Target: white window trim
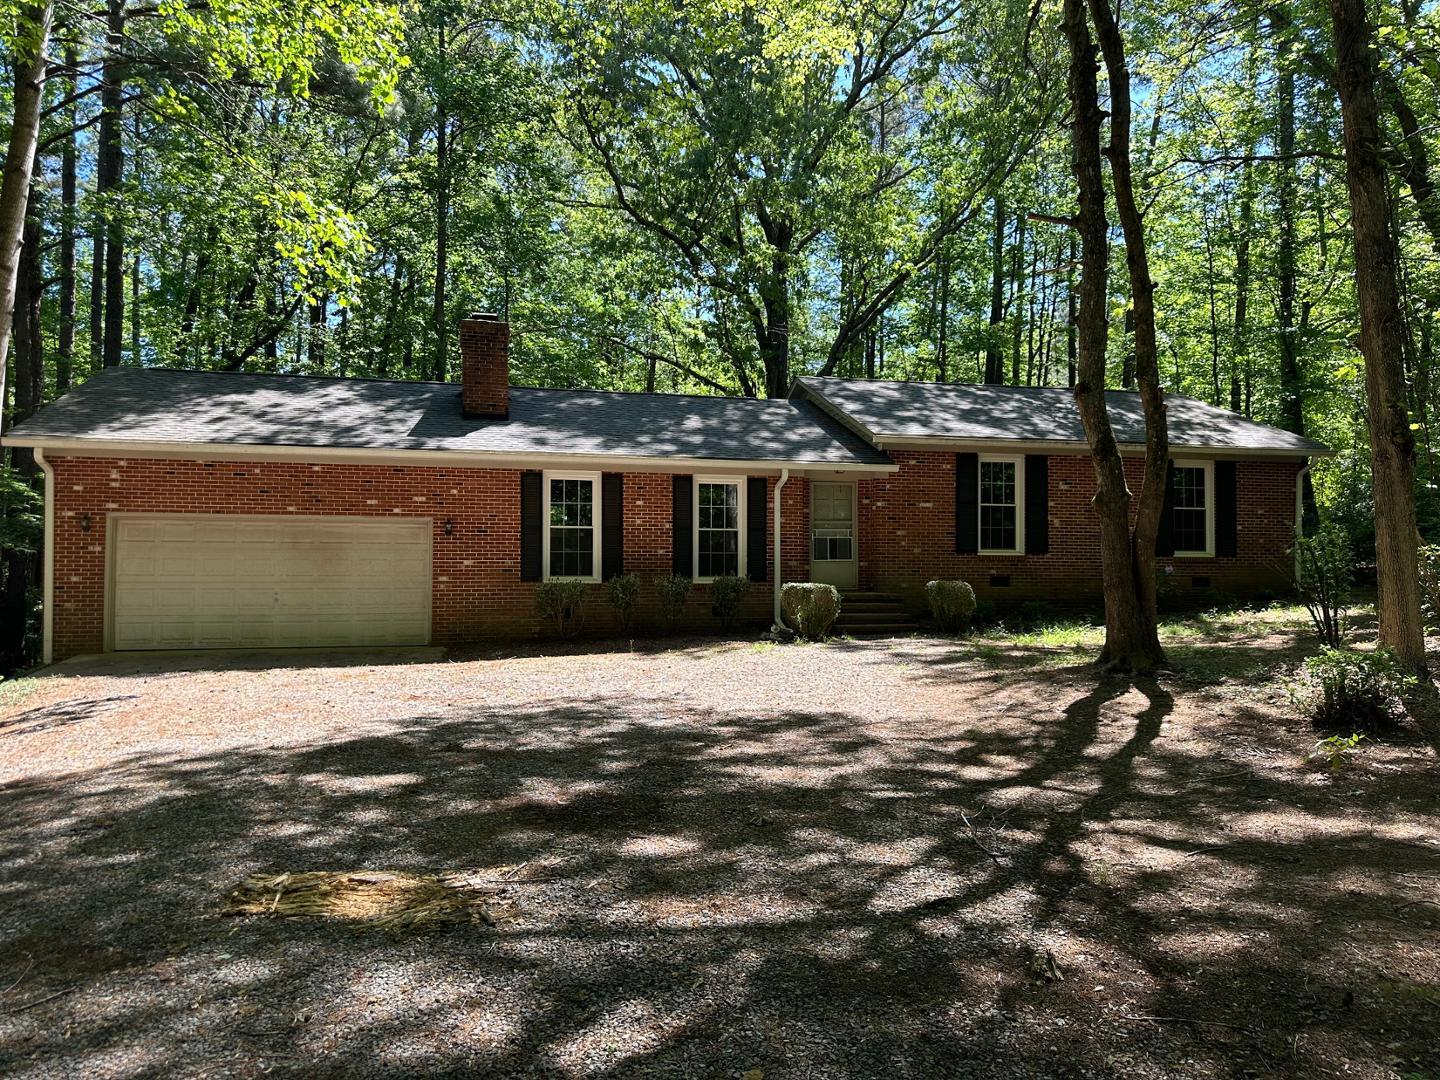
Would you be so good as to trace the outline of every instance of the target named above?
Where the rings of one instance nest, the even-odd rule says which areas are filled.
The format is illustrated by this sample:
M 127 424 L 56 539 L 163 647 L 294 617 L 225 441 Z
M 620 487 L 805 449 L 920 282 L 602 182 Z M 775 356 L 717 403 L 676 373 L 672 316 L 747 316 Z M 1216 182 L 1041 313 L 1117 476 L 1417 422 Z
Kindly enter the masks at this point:
M 543 538 L 542 552 L 543 566 L 542 580 L 574 580 L 588 582 L 600 582 L 602 572 L 602 474 L 597 472 L 546 471 L 542 475 L 543 498 L 542 503 Z M 588 576 L 555 576 L 550 573 L 551 539 L 551 480 L 584 480 L 592 483 L 592 533 L 594 574 Z
M 1182 550 L 1177 548 L 1174 552 L 1174 557 L 1213 557 L 1215 553 L 1215 502 L 1214 461 L 1198 459 L 1172 459 L 1172 463 L 1175 468 L 1197 468 L 1202 470 L 1205 496 L 1205 524 L 1206 546 L 1205 550 Z
M 1015 467 L 1016 547 L 1008 549 L 993 549 L 980 546 L 979 539 L 981 533 L 980 516 L 982 483 L 978 464 L 976 497 L 977 517 L 976 524 L 978 553 L 982 555 L 1010 555 L 1025 554 L 1025 460 L 1023 455 L 1010 455 L 980 454 L 977 459 L 980 465 L 989 462 L 1003 462 L 1012 463 Z
M 692 564 L 693 580 L 697 583 L 711 583 L 715 577 L 699 577 L 699 488 L 701 484 L 733 484 L 737 490 L 737 531 L 738 564 L 737 577 L 747 578 L 747 478 L 742 476 L 710 475 L 697 475 L 692 480 Z

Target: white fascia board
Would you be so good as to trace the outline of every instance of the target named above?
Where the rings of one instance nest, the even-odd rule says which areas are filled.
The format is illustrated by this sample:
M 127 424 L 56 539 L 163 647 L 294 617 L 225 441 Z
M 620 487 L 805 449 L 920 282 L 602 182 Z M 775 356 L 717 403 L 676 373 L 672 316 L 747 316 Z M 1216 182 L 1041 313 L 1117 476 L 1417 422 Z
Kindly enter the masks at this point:
M 894 464 L 838 463 L 821 461 L 752 459 L 745 460 L 570 454 L 547 452 L 514 453 L 435 450 L 392 450 L 365 448 L 285 446 L 278 445 L 64 438 L 39 436 L 27 437 L 23 433 L 0 440 L 2 445 L 31 447 L 45 450 L 51 457 L 70 456 L 247 461 L 267 460 L 306 463 L 335 462 L 392 466 L 437 467 L 580 469 L 661 473 L 734 472 L 778 474 L 784 468 L 855 474 L 890 474 L 898 470 Z
M 980 452 L 1016 453 L 1037 452 L 1089 455 L 1088 443 L 1059 440 L 984 439 L 956 437 L 922 437 L 887 435 L 882 433 L 875 438 L 875 445 L 883 450 L 965 449 Z M 1172 455 L 1181 454 L 1193 457 L 1218 458 L 1270 458 L 1302 460 L 1307 458 L 1333 456 L 1335 450 L 1243 447 L 1199 447 L 1172 443 L 1170 450 Z M 1141 456 L 1146 452 L 1143 444 L 1121 443 L 1118 447 L 1123 456 Z

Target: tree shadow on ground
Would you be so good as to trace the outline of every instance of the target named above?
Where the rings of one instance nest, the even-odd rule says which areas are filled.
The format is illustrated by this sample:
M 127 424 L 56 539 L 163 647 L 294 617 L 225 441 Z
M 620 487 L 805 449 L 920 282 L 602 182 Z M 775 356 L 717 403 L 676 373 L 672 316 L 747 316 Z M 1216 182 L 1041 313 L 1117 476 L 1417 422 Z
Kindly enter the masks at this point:
M 1080 668 L 1029 676 L 1050 707 L 1004 710 L 1011 684 L 949 661 L 924 667 L 906 648 L 873 646 L 876 663 L 915 663 L 918 680 L 989 688 L 968 711 L 899 725 L 840 711 L 725 712 L 678 700 L 570 695 L 522 709 L 470 709 L 398 718 L 389 729 L 288 747 L 133 755 L 102 768 L 0 787 L 1 986 L 21 977 L 0 1010 L 0 1071 L 10 1075 L 345 1074 L 733 1075 L 758 1067 L 769 1076 L 1062 1076 L 1381 1075 L 1392 1057 L 1418 1072 L 1440 1069 L 1430 910 L 1412 901 L 1440 869 L 1440 857 L 1395 823 L 1438 828 L 1432 783 L 1398 771 L 1368 777 L 1364 805 L 1385 810 L 1369 821 L 1306 773 L 1223 756 L 1173 729 L 1177 698 L 1165 682 L 1098 681 Z M 419 934 L 364 933 L 341 923 L 219 916 L 223 892 L 249 873 L 364 868 L 425 869 L 522 866 L 509 890 L 520 909 L 515 921 Z

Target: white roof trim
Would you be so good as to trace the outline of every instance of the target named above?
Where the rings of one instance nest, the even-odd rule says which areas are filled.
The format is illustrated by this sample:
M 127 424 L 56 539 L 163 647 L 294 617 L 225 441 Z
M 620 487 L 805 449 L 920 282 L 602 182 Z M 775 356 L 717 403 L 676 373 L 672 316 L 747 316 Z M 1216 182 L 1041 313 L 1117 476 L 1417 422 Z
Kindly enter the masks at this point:
M 313 447 L 286 445 L 66 438 L 41 436 L 27 437 L 22 433 L 0 439 L 0 445 L 26 446 L 45 450 L 52 456 L 136 457 L 176 459 L 245 460 L 271 460 L 310 463 L 337 462 L 400 466 L 437 467 L 581 469 L 666 473 L 718 472 L 777 473 L 782 469 L 865 474 L 891 474 L 899 470 L 897 465 L 785 459 L 742 460 L 626 455 L 591 455 L 548 452 L 470 452 L 446 450 L 391 450 L 344 447 Z
M 1062 440 L 988 439 L 945 436 L 905 436 L 880 433 L 873 437 L 875 445 L 885 450 L 913 449 L 971 449 L 979 451 L 1024 452 L 1047 451 L 1053 453 L 1090 454 L 1088 443 Z M 1170 449 L 1172 456 L 1177 453 L 1200 457 L 1267 458 L 1298 459 L 1332 456 L 1336 451 L 1329 449 L 1257 448 L 1252 447 L 1206 446 L 1172 443 Z M 1117 443 L 1122 454 L 1144 454 L 1146 445 L 1140 443 Z

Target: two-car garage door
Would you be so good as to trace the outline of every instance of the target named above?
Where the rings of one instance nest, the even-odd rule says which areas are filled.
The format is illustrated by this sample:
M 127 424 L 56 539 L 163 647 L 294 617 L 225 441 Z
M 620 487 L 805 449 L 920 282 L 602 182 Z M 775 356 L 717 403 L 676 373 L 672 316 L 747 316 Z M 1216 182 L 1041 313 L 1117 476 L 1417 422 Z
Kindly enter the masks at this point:
M 119 515 L 111 517 L 110 647 L 117 650 L 426 644 L 430 635 L 431 583 L 431 524 L 428 519 L 389 520 L 226 515 Z

